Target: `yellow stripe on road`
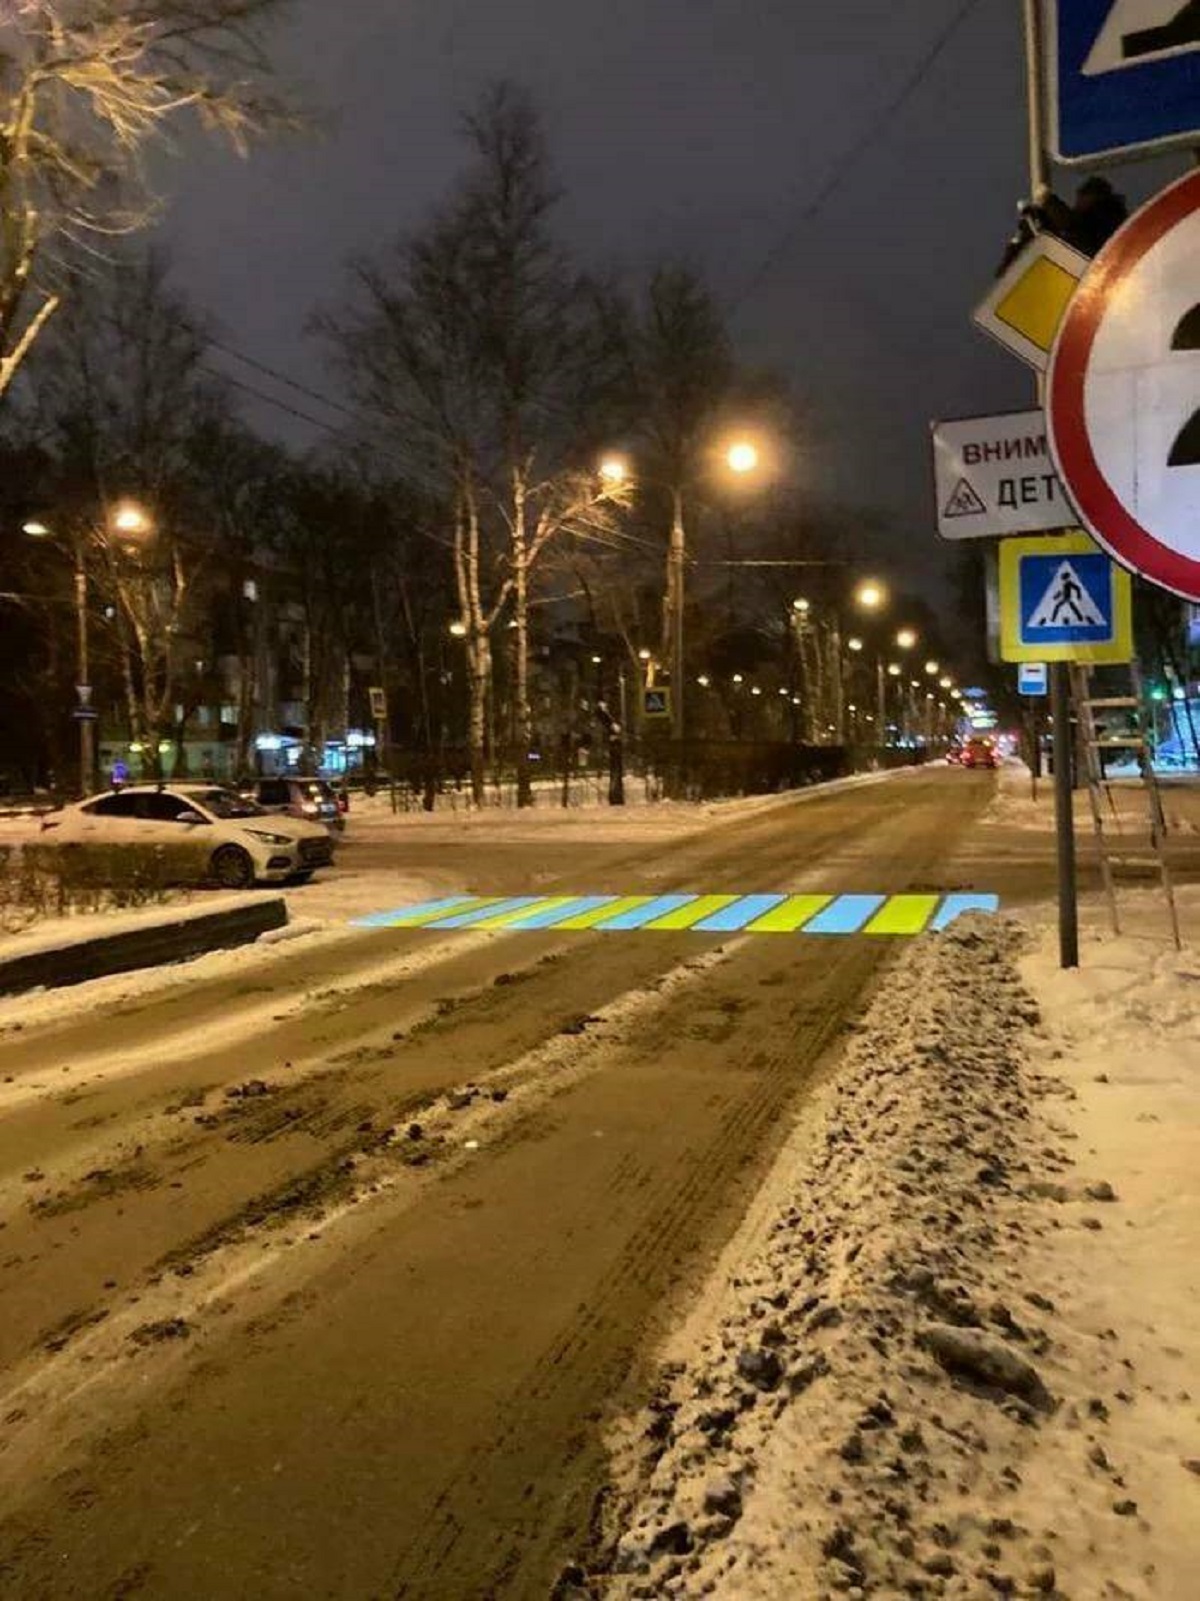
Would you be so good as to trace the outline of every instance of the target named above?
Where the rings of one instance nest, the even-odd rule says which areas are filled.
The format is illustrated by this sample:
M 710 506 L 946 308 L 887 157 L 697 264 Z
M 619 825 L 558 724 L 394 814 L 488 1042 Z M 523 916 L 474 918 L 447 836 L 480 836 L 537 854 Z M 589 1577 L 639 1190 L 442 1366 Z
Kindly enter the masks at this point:
M 794 933 L 832 901 L 833 897 L 827 894 L 790 895 L 785 901 L 750 924 L 745 932 L 758 933 Z
M 498 929 L 505 928 L 546 911 L 551 911 L 570 904 L 578 899 L 577 895 L 548 897 L 507 912 L 484 918 L 472 924 L 473 929 Z
M 656 897 L 649 895 L 634 895 L 616 899 L 608 904 L 564 921 L 556 926 L 556 930 L 582 930 L 591 929 L 613 917 L 627 911 L 631 911 L 647 904 Z
M 923 931 L 939 904 L 941 897 L 935 894 L 918 895 L 912 894 L 893 895 L 867 924 L 864 930 L 866 934 L 883 935 L 915 935 Z
M 687 930 L 704 918 L 732 903 L 741 897 L 730 894 L 711 894 L 697 897 L 689 904 L 679 908 L 645 925 L 649 929 L 658 931 Z

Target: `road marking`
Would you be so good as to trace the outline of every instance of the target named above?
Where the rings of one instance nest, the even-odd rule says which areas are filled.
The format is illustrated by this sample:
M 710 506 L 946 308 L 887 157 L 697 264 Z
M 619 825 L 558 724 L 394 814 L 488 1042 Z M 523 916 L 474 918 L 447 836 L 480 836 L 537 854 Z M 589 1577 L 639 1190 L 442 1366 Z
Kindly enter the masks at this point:
M 887 897 L 880 895 L 846 894 L 840 896 L 806 925 L 804 930 L 805 934 L 844 935 L 858 932 L 883 904 Z
M 374 914 L 355 920 L 353 926 L 370 928 L 416 926 L 425 921 L 475 903 L 476 897 L 458 895 L 416 904 L 412 906 Z
M 575 917 L 603 908 L 613 906 L 619 898 L 613 894 L 604 895 L 563 897 L 558 904 L 543 911 L 529 911 L 518 914 L 515 920 L 505 926 L 515 930 L 522 931 L 556 927 Z
M 792 933 L 797 931 L 834 899 L 828 894 L 789 895 L 784 902 L 749 925 L 747 931 L 753 933 Z
M 720 934 L 741 932 L 770 934 L 906 936 L 942 932 L 967 913 L 996 914 L 1000 908 L 1000 896 L 989 893 L 941 893 L 901 894 L 755 893 L 750 895 L 678 893 L 619 895 L 447 897 L 352 920 L 355 928 L 420 928 L 438 932 L 459 929 L 511 932 L 545 930 L 619 932 L 648 931 Z
M 471 927 L 486 917 L 512 910 L 526 909 L 538 901 L 538 897 L 523 896 L 519 897 L 490 897 L 481 901 L 474 907 L 452 915 L 448 918 L 439 918 L 434 925 L 438 931 Z
M 764 915 L 787 898 L 782 894 L 756 894 L 740 897 L 727 907 L 706 918 L 695 926 L 697 931 L 722 933 L 739 931 L 758 918 Z
M 940 898 L 937 894 L 903 895 L 891 896 L 887 903 L 867 924 L 864 931 L 872 935 L 914 935 L 922 933 L 938 906 Z
M 690 905 L 698 898 L 693 894 L 664 894 L 650 899 L 643 905 L 629 908 L 604 919 L 596 926 L 603 931 L 625 931 L 638 929 L 651 924 L 658 918 Z
M 576 897 L 540 897 L 532 896 L 524 899 L 524 905 L 504 911 L 491 913 L 472 925 L 478 929 L 487 929 L 511 927 L 526 916 L 535 915 L 540 911 L 553 910 L 575 902 Z
M 678 931 L 691 929 L 700 921 L 741 898 L 729 893 L 691 896 L 688 904 L 675 911 L 657 919 L 648 926 L 655 931 Z
M 574 916 L 556 926 L 561 929 L 574 931 L 593 928 L 606 917 L 647 904 L 653 897 L 646 895 L 636 895 L 615 898 L 598 908 L 586 912 L 579 916 Z
M 992 894 L 974 894 L 961 893 L 946 895 L 941 908 L 931 926 L 933 932 L 942 932 L 961 916 L 974 912 L 993 914 L 998 912 L 1000 903 L 999 896 Z

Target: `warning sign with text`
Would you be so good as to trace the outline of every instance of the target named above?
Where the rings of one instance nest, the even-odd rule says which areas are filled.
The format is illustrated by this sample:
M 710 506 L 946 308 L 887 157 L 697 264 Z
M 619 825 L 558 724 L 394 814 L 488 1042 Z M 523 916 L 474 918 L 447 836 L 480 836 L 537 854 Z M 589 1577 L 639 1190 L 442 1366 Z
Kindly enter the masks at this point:
M 932 427 L 938 533 L 947 540 L 1051 531 L 1073 524 L 1075 516 L 1061 486 L 1050 451 L 1043 412 L 1036 410 L 1019 413 L 933 423 Z

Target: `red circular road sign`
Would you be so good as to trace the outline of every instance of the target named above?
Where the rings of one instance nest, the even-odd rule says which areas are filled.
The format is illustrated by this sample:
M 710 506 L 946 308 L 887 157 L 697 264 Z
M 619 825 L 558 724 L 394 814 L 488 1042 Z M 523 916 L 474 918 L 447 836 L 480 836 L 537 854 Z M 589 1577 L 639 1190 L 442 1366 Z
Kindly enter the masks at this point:
M 1065 314 L 1054 348 L 1047 387 L 1047 420 L 1052 449 L 1063 482 L 1089 532 L 1123 565 L 1181 596 L 1200 602 L 1200 174 L 1198 170 L 1177 181 L 1135 214 L 1108 243 L 1086 273 Z

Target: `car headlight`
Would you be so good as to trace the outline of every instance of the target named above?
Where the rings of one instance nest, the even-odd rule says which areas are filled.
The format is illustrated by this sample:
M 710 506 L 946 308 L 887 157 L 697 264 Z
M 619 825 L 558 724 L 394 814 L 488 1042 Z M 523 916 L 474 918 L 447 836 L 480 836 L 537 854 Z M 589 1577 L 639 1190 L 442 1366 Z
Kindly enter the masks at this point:
M 249 828 L 244 831 L 251 837 L 272 845 L 290 845 L 295 842 L 288 836 L 263 830 Z

